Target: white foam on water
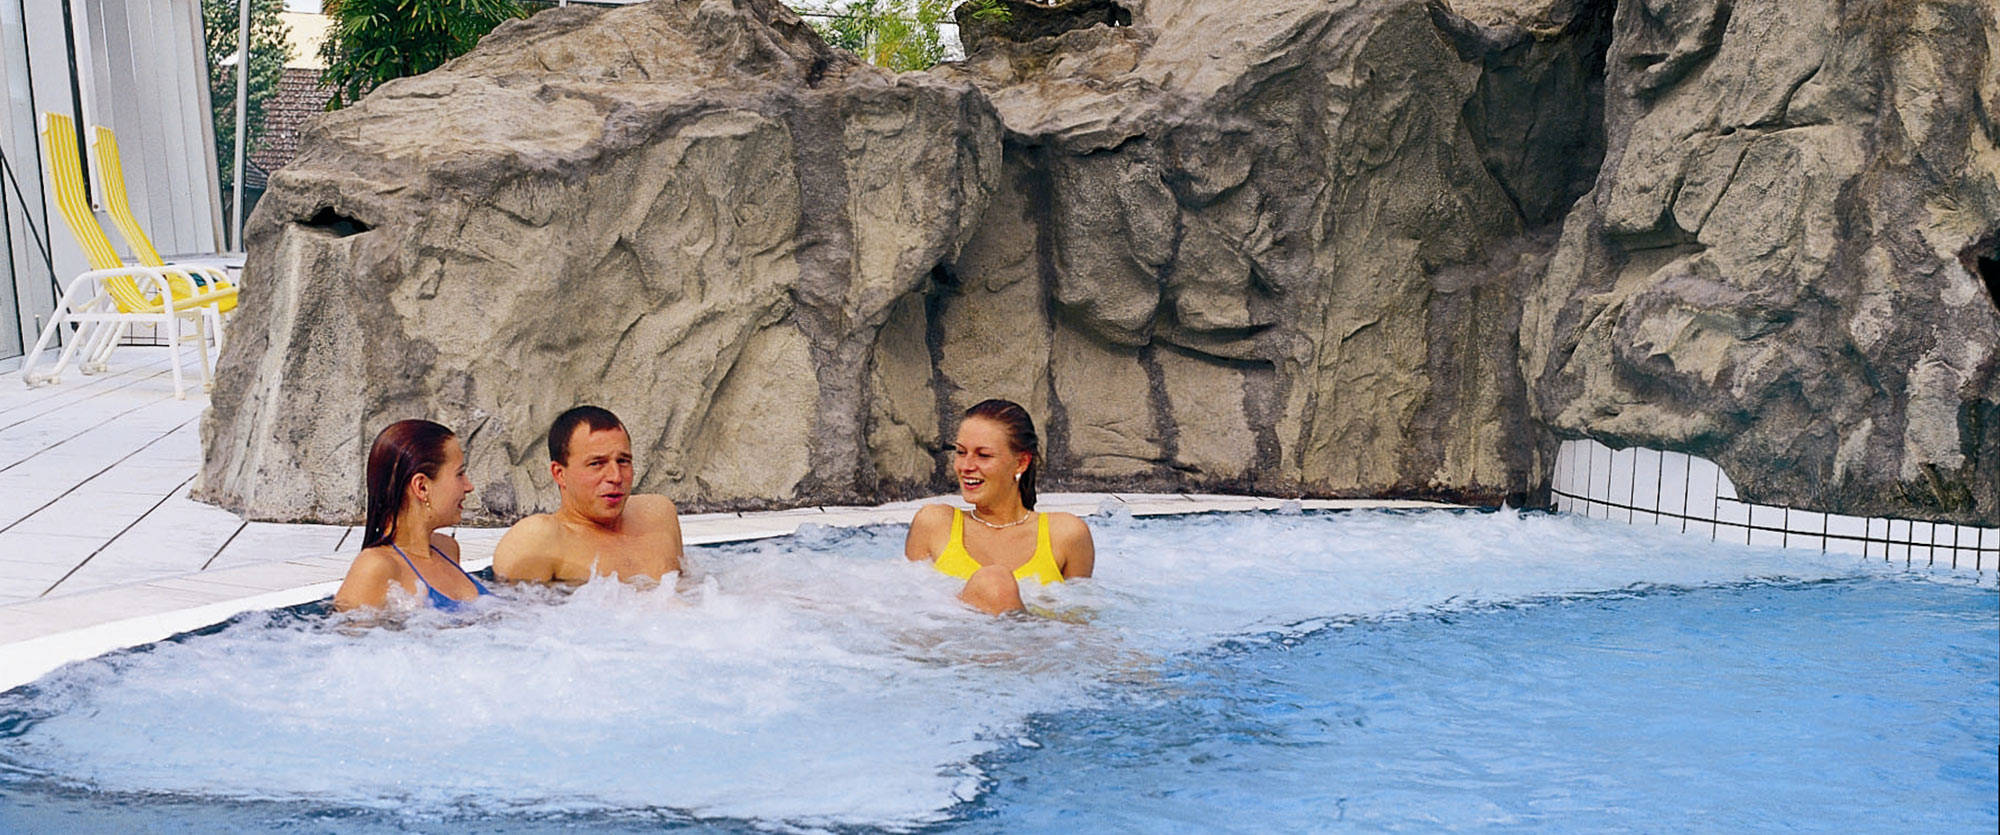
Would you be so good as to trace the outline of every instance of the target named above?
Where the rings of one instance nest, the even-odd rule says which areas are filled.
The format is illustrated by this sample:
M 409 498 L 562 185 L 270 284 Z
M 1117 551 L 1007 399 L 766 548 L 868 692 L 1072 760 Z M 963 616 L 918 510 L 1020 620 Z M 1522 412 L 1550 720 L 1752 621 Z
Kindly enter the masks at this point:
M 690 552 L 678 590 L 593 583 L 572 593 L 506 589 L 463 618 L 420 611 L 400 628 L 346 629 L 326 620 L 253 616 L 218 633 L 74 664 L 42 681 L 17 709 L 46 718 L 0 745 L 0 756 L 18 766 L 93 789 L 249 799 L 308 800 L 433 818 L 468 812 L 658 809 L 787 825 L 913 826 L 942 818 L 981 789 L 976 757 L 998 745 L 1035 745 L 1023 732 L 1028 717 L 1096 705 L 1105 688 L 1141 686 L 1162 662 L 1245 633 L 1309 629 L 1330 619 L 1381 617 L 1643 585 L 1704 586 L 1754 579 L 1837 577 L 1870 570 L 1854 557 L 1718 546 L 1668 533 L 1536 513 L 1354 512 L 1327 515 L 1227 514 L 1168 519 L 1092 518 L 1099 558 L 1095 580 L 1027 590 L 1038 616 L 982 617 L 953 600 L 959 583 L 901 557 L 903 529 L 807 530 L 794 537 Z

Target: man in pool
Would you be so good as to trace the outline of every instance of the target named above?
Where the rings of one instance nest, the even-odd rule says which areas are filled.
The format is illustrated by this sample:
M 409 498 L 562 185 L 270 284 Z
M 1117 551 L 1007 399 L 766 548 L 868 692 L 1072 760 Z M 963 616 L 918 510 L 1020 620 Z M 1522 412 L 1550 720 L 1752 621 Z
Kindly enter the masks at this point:
M 493 564 L 494 575 L 502 580 L 578 584 L 600 577 L 611 577 L 630 582 L 656 582 L 679 569 L 684 545 L 675 504 L 663 495 L 630 495 L 634 474 L 629 434 L 615 414 L 595 406 L 577 406 L 556 417 L 547 438 L 551 474 L 562 500 L 555 513 L 531 515 L 514 524 L 497 544 Z

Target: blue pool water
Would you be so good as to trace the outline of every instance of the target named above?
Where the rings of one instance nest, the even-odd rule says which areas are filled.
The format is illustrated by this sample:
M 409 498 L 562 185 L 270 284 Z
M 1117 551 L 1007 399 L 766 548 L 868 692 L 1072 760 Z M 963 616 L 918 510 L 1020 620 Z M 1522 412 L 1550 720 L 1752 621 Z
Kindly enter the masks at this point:
M 222 629 L 69 666 L 32 686 L 0 695 L 0 832 L 87 828 L 328 831 L 753 830 L 1077 831 L 1417 829 L 1993 831 L 2000 815 L 2000 598 L 1991 575 L 1915 571 L 1838 556 L 1714 545 L 1662 533 L 1539 513 L 1223 514 L 1175 519 L 1092 518 L 1100 553 L 1098 578 L 1034 595 L 1047 617 L 980 618 L 951 602 L 952 581 L 900 559 L 902 529 L 814 530 L 784 539 L 693 550 L 679 594 L 595 585 L 569 596 L 511 591 L 468 624 L 415 616 L 400 629 L 343 630 L 316 612 L 249 615 Z

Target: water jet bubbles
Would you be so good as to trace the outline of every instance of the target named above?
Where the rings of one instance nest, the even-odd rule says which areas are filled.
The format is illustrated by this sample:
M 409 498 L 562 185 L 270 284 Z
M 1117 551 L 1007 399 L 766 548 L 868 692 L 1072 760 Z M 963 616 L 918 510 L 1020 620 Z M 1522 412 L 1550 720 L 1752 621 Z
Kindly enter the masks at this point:
M 968 773 L 961 775 L 962 779 L 952 788 L 952 795 L 958 802 L 971 802 L 979 798 L 983 776 L 976 768 L 968 767 Z
M 1129 508 L 1124 502 L 1113 497 L 1108 497 L 1100 501 L 1097 508 L 1090 516 L 1111 520 L 1131 519 L 1132 515 Z
M 961 582 L 902 558 L 902 526 L 841 530 L 811 524 L 797 536 L 687 549 L 687 580 L 650 589 L 597 581 L 570 591 L 505 586 L 469 625 L 416 613 L 398 629 L 341 630 L 332 619 L 247 616 L 219 630 L 75 665 L 0 702 L 0 753 L 17 764 L 115 791 L 309 800 L 344 809 L 403 808 L 448 819 L 468 807 L 499 816 L 671 809 L 744 819 L 759 827 L 907 828 L 946 818 L 990 786 L 976 764 L 981 754 L 1006 750 L 1054 758 L 1066 747 L 1037 727 L 1040 716 L 1073 714 L 1098 702 L 1152 699 L 1164 669 L 1223 646 L 1294 646 L 1327 627 L 1569 593 L 1596 593 L 1640 582 L 1689 586 L 1776 575 L 1813 577 L 1860 570 L 1850 557 L 1825 570 L 1795 553 L 1728 549 L 1662 532 L 1536 513 L 1486 520 L 1471 512 L 1304 513 L 1296 501 L 1284 512 L 1134 519 L 1113 499 L 1090 521 L 1099 556 L 1095 579 L 1023 590 L 1048 615 L 987 618 L 954 599 Z
M 805 522 L 798 525 L 793 535 L 794 544 L 801 548 L 813 549 L 825 547 L 836 542 L 847 534 L 847 529 L 837 528 L 814 522 Z

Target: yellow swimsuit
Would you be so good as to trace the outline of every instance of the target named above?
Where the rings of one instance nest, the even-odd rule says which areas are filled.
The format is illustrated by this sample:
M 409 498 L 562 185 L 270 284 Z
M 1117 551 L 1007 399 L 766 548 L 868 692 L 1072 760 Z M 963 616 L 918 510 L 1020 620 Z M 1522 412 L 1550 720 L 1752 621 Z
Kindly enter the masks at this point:
M 1015 579 L 1037 578 L 1042 585 L 1063 581 L 1061 570 L 1054 559 L 1049 534 L 1047 514 L 1038 514 L 1036 549 L 1029 560 L 1013 572 Z M 964 512 L 954 507 L 954 517 L 949 541 L 933 563 L 938 571 L 957 578 L 968 578 L 983 566 L 970 556 L 963 544 Z

